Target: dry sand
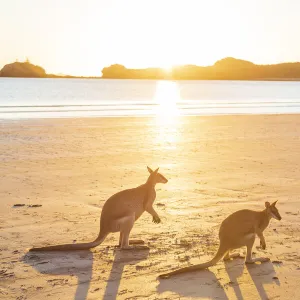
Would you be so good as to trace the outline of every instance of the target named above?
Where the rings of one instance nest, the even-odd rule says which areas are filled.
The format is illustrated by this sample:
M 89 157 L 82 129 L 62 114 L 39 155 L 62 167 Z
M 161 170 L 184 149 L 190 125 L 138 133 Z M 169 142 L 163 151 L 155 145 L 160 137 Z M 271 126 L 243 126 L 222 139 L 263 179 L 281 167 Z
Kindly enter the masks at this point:
M 300 115 L 248 116 L 186 117 L 169 124 L 156 119 L 130 118 L 37 120 L 0 123 L 0 160 L 1 164 L 0 205 L 0 299 L 7 299 L 230 299 L 300 299 L 300 293 L 300 199 Z M 90 241 L 96 237 L 99 229 L 99 218 L 104 201 L 117 191 L 142 184 L 148 177 L 146 165 L 155 168 L 159 166 L 161 171 L 169 180 L 168 184 L 157 186 L 156 209 L 162 219 L 162 224 L 151 223 L 152 217 L 146 213 L 135 224 L 131 238 L 143 238 L 151 251 L 130 251 L 120 252 L 115 246 L 118 240 L 117 234 L 109 236 L 104 243 L 91 251 L 39 253 L 27 253 L 27 249 L 33 246 L 80 241 Z M 279 200 L 278 207 L 283 218 L 280 222 L 273 219 L 265 232 L 267 250 L 260 250 L 258 238 L 254 246 L 255 256 L 269 256 L 272 262 L 248 266 L 240 259 L 225 263 L 221 261 L 209 270 L 178 276 L 168 280 L 157 280 L 157 275 L 180 266 L 202 262 L 213 256 L 218 246 L 218 228 L 221 221 L 231 213 L 242 208 L 262 210 L 266 201 Z M 12 208 L 17 202 L 26 206 Z M 39 203 L 42 207 L 28 207 Z

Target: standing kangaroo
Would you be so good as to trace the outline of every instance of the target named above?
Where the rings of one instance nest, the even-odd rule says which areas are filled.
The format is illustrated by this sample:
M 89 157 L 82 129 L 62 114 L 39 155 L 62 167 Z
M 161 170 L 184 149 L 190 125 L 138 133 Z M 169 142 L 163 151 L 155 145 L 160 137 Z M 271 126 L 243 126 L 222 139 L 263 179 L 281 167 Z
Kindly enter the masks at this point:
M 223 256 L 225 261 L 238 256 L 240 254 L 231 255 L 229 253 L 232 249 L 236 249 L 245 246 L 247 247 L 246 263 L 265 262 L 270 260 L 267 258 L 252 258 L 252 250 L 256 234 L 260 239 L 260 244 L 263 249 L 267 248 L 263 232 L 269 224 L 271 217 L 281 221 L 281 217 L 276 207 L 275 206 L 277 201 L 273 203 L 265 202 L 265 209 L 262 211 L 240 210 L 227 217 L 222 223 L 220 227 L 219 234 L 220 244 L 217 252 L 213 259 L 208 262 L 175 270 L 175 271 L 160 275 L 159 278 L 168 278 L 173 275 L 204 269 L 215 265 Z
M 93 242 L 73 244 L 67 244 L 35 248 L 30 249 L 29 251 L 53 251 L 76 250 L 90 249 L 99 245 L 103 242 L 109 233 L 120 232 L 119 246 L 123 249 L 132 249 L 129 245 L 129 236 L 135 221 L 146 211 L 153 216 L 153 223 L 160 223 L 161 221 L 153 206 L 154 201 L 156 197 L 155 185 L 158 183 L 167 183 L 168 181 L 162 174 L 158 173 L 158 168 L 153 172 L 148 166 L 147 168 L 150 174 L 146 183 L 135 188 L 124 190 L 113 195 L 106 201 L 103 207 L 100 219 L 100 231 L 98 237 Z M 131 244 L 143 243 L 143 241 L 130 241 Z

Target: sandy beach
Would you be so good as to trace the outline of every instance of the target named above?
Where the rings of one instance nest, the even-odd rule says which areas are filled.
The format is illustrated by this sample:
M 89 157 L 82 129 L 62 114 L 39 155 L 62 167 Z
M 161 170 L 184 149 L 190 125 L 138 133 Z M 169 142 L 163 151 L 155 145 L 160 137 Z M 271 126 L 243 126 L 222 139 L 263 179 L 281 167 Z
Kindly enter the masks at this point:
M 44 119 L 2 122 L 0 128 L 0 299 L 74 299 L 78 300 L 93 299 L 299 299 L 300 295 L 300 159 L 300 115 L 249 115 L 242 116 L 184 117 L 172 120 L 149 118 L 114 118 Z M 153 168 L 160 167 L 160 171 L 169 181 L 166 185 L 158 184 L 155 208 L 163 222 L 159 224 L 152 223 L 152 217 L 146 213 L 137 221 L 132 231 L 131 238 L 143 239 L 150 251 L 121 251 L 117 248 L 118 234 L 109 235 L 103 244 L 89 251 L 40 253 L 27 253 L 29 247 L 92 240 L 98 235 L 101 209 L 106 199 L 120 190 L 137 186 L 145 182 L 148 176 L 147 165 Z M 208 270 L 188 274 L 165 280 L 158 280 L 157 275 L 181 266 L 203 262 L 212 257 L 218 248 L 218 229 L 221 222 L 231 213 L 240 209 L 263 210 L 265 201 L 276 201 L 282 217 L 281 221 L 272 220 L 265 233 L 267 248 L 262 250 L 257 239 L 254 246 L 255 256 L 270 256 L 270 262 L 246 266 L 243 259 L 237 259 L 226 263 L 222 261 Z M 244 255 L 246 249 L 240 249 L 240 253 Z M 16 204 L 25 204 L 18 207 L 12 207 Z

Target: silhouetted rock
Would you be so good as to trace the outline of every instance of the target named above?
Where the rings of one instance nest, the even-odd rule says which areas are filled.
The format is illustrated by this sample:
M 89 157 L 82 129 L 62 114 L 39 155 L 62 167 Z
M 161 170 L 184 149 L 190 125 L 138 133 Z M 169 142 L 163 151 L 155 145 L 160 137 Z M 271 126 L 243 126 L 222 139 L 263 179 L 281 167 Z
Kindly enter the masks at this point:
M 3 77 L 46 77 L 46 73 L 44 69 L 42 67 L 34 65 L 28 62 L 13 62 L 15 63 L 8 64 L 4 66 L 0 72 L 0 76 Z

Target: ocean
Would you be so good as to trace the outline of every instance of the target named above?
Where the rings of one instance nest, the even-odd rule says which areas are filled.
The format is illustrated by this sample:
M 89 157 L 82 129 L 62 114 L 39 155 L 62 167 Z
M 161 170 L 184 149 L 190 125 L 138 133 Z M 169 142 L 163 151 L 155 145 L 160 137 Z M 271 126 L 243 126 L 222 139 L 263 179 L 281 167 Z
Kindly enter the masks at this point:
M 300 112 L 300 82 L 294 81 L 180 81 L 142 80 L 113 80 L 91 79 L 48 79 L 0 78 L 0 119 L 62 118 L 67 117 L 106 117 L 129 116 L 150 116 L 159 115 L 163 116 L 184 115 L 256 114 L 287 114 Z

